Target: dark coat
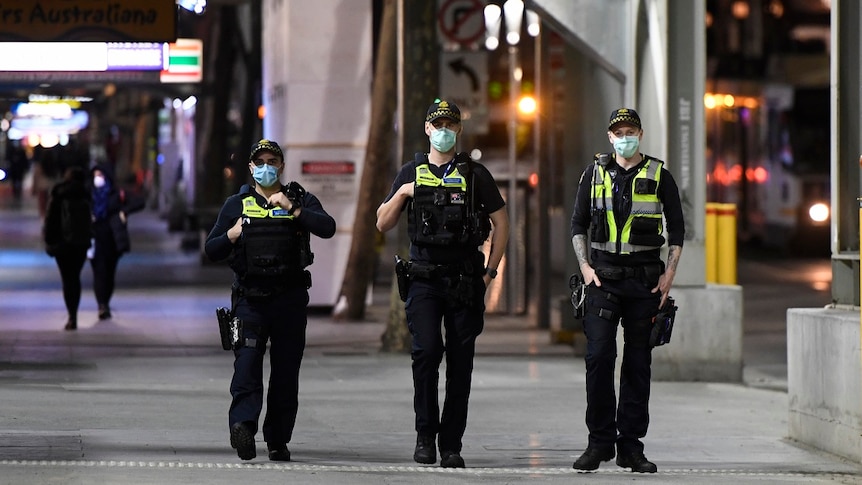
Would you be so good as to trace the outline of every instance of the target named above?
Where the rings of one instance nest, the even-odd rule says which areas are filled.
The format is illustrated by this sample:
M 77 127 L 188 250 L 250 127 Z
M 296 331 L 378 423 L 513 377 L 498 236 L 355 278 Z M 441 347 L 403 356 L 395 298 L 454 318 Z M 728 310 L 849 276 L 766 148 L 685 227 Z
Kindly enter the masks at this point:
M 127 224 L 120 216 L 121 211 L 127 215 L 142 210 L 146 202 L 141 198 L 128 196 L 124 190 L 118 188 L 113 177 L 113 172 L 108 166 L 98 165 L 91 169 L 91 174 L 96 169 L 101 170 L 105 177 L 110 188 L 108 195 L 105 214 L 94 214 L 93 230 L 98 252 L 100 245 L 104 248 L 112 246 L 118 254 L 129 252 L 131 248 L 131 242 Z
M 83 170 L 58 183 L 52 188 L 43 228 L 43 236 L 47 253 L 52 257 L 64 253 L 84 252 L 89 248 L 92 235 L 91 218 L 90 210 L 91 204 L 90 196 L 83 179 Z

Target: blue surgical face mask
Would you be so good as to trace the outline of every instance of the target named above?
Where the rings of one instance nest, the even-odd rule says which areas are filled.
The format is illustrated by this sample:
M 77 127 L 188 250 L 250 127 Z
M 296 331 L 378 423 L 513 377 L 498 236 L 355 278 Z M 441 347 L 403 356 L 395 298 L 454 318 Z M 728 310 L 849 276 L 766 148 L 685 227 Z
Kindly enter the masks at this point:
M 432 129 L 430 137 L 430 142 L 433 147 L 440 152 L 445 153 L 452 149 L 454 147 L 456 140 L 456 133 L 448 128 Z
M 253 177 L 256 182 L 263 187 L 269 187 L 275 184 L 278 180 L 278 168 L 267 164 L 254 167 Z
M 613 145 L 616 152 L 618 154 L 624 158 L 630 158 L 637 153 L 639 146 L 639 136 L 625 136 L 620 138 L 613 137 Z

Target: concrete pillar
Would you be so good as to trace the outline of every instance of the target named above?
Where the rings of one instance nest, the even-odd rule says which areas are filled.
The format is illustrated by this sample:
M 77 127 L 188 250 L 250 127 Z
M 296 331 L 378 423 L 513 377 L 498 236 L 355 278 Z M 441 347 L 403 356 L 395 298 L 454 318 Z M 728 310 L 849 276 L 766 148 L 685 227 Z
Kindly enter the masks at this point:
M 372 70 L 372 3 L 349 0 L 263 0 L 263 102 L 266 112 L 263 122 L 263 135 L 279 142 L 285 152 L 286 164 L 282 182 L 296 180 L 321 200 L 325 208 L 337 221 L 337 233 L 331 240 L 311 239 L 316 262 L 311 266 L 313 285 L 310 291 L 310 306 L 333 306 L 338 296 L 349 250 L 361 174 L 370 122 L 370 105 Z

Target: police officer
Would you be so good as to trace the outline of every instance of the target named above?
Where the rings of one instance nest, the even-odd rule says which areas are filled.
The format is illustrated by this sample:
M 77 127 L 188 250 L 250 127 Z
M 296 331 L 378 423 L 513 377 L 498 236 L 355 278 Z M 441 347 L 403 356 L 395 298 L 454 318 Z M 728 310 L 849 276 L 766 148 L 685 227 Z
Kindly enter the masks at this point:
M 243 461 L 256 457 L 255 436 L 263 403 L 263 359 L 269 339 L 271 372 L 267 396 L 267 410 L 263 425 L 263 437 L 267 444 L 269 460 L 290 461 L 287 445 L 291 439 L 298 407 L 298 379 L 304 349 L 307 320 L 308 289 L 311 285 L 310 273 L 305 269 L 312 261 L 309 239 L 311 234 L 324 238 L 333 237 L 336 227 L 334 219 L 325 211 L 318 199 L 295 182 L 283 185 L 279 182 L 285 165 L 283 151 L 276 142 L 264 139 L 252 146 L 248 167 L 255 185 L 243 185 L 237 193 L 226 200 L 207 239 L 205 249 L 207 256 L 214 261 L 228 259 L 235 276 L 232 291 L 233 312 L 243 323 L 243 335 L 235 351 L 234 373 L 230 388 L 232 399 L 229 411 L 230 443 Z
M 621 108 L 612 112 L 608 126 L 608 139 L 614 148 L 614 153 L 598 154 L 581 176 L 571 222 L 572 242 L 586 286 L 584 332 L 587 339 L 586 372 L 588 447 L 572 466 L 579 470 L 596 470 L 602 462 L 616 457 L 616 465 L 637 472 L 656 473 L 657 467 L 644 456 L 642 439 L 648 433 L 651 351 L 649 343 L 652 318 L 667 299 L 681 255 L 685 231 L 682 209 L 677 185 L 662 161 L 640 152 L 639 145 L 643 135 L 640 117 L 634 109 Z M 616 399 L 614 381 L 617 325 L 622 322 L 624 341 L 618 404 Z M 661 259 L 660 248 L 665 242 L 662 215 L 666 220 L 668 253 L 666 265 Z
M 476 337 L 484 330 L 484 290 L 495 276 L 506 247 L 508 236 L 508 220 L 503 199 L 490 172 L 465 154 L 455 152 L 456 140 L 462 130 L 460 109 L 453 103 L 441 100 L 431 105 L 427 112 L 424 127 L 430 142 L 429 154 L 417 153 L 415 160 L 406 163 L 395 178 L 390 192 L 377 211 L 377 227 L 382 233 L 396 226 L 401 213 L 406 208 L 410 241 L 409 260 L 399 267 L 399 278 L 406 276 L 407 288 L 401 287 L 412 343 L 415 425 L 417 436 L 414 458 L 417 463 L 432 464 L 437 460 L 435 442 L 438 438 L 442 467 L 457 468 L 466 466 L 460 454 L 466 423 Z M 445 351 L 446 359 L 446 393 L 441 417 L 438 402 L 438 370 Z M 486 264 L 479 248 L 489 235 L 493 223 L 490 253 Z M 441 328 L 445 328 L 445 345 Z

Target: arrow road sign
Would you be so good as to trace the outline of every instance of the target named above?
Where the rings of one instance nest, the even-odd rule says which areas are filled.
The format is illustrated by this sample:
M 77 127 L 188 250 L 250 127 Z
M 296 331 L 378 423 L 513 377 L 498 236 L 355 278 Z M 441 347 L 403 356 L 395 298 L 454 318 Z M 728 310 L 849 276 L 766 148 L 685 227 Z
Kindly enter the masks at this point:
M 456 103 L 460 109 L 468 131 L 475 134 L 486 134 L 488 130 L 488 111 L 487 86 L 488 82 L 487 51 L 462 51 L 458 52 L 441 52 L 440 83 L 441 96 Z
M 449 63 L 450 68 L 454 71 L 456 75 L 463 74 L 469 77 L 471 82 L 471 91 L 475 92 L 479 90 L 479 79 L 477 74 L 471 67 L 467 65 L 463 56 L 461 56 Z

